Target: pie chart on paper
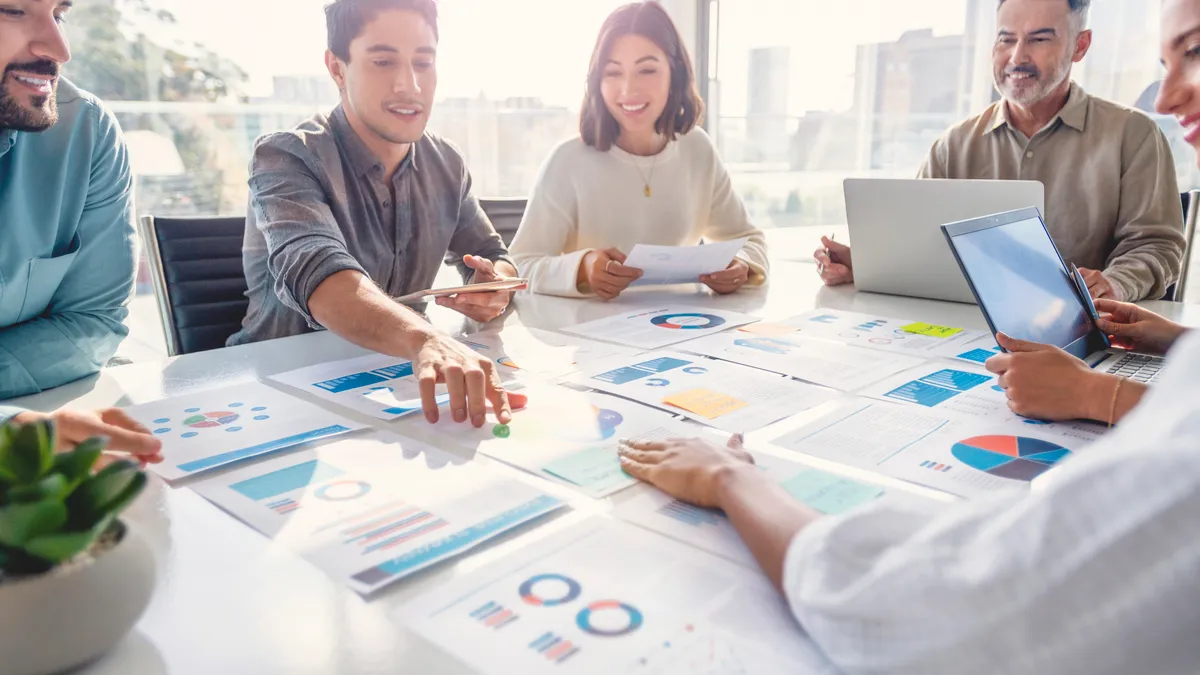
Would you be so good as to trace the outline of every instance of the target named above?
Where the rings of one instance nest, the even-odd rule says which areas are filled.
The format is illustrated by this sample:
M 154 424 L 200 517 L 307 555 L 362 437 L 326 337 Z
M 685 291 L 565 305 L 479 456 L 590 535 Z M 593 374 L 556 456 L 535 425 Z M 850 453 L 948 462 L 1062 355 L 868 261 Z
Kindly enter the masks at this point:
M 1031 438 L 1003 435 L 973 437 L 956 443 L 952 449 L 953 456 L 965 465 L 997 477 L 1030 482 L 1071 454 L 1070 450 L 1051 442 Z

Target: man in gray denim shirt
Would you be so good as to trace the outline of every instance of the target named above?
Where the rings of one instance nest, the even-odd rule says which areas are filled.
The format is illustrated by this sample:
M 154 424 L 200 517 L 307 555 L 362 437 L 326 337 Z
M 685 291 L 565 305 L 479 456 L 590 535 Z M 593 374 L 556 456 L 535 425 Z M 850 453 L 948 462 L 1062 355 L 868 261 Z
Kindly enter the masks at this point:
M 330 115 L 318 115 L 293 130 L 265 136 L 257 143 L 251 165 L 250 206 L 243 253 L 250 305 L 242 330 L 230 338 L 229 346 L 327 329 L 350 341 L 377 352 L 413 359 L 428 420 L 436 421 L 435 385 L 444 381 L 455 421 L 483 425 L 486 398 L 507 418 L 509 396 L 503 391 L 493 364 L 431 326 L 417 313 L 390 298 L 430 288 L 448 251 L 459 257 L 465 283 L 479 283 L 517 276 L 504 245 L 471 192 L 471 180 L 463 158 L 451 144 L 425 131 L 436 88 L 437 14 L 435 0 L 337 0 L 326 8 L 329 37 L 326 64 L 341 93 L 341 103 Z M 503 312 L 512 296 L 508 293 L 480 293 L 438 301 L 478 321 L 490 321 Z

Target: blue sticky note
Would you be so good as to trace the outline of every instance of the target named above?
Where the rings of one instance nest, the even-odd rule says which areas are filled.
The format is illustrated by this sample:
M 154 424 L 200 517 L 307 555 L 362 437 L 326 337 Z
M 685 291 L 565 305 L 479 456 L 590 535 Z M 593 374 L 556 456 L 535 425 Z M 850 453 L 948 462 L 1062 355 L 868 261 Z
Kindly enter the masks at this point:
M 632 483 L 633 479 L 621 469 L 617 453 L 614 447 L 592 447 L 554 461 L 542 467 L 543 471 L 593 493 L 602 493 L 611 489 L 628 483 Z
M 837 515 L 851 510 L 876 499 L 884 494 L 885 490 L 879 487 L 859 483 L 817 470 L 807 470 L 780 484 L 788 493 L 809 507 L 828 515 Z

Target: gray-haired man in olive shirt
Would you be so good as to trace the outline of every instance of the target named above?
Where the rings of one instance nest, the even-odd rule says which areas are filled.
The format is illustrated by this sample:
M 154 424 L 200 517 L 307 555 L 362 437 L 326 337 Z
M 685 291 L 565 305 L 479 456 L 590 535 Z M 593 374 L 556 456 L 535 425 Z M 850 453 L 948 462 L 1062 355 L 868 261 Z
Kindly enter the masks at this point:
M 503 243 L 471 192 L 471 180 L 462 157 L 451 144 L 425 132 L 436 87 L 437 14 L 435 0 L 337 0 L 326 8 L 329 36 L 326 64 L 341 93 L 341 103 L 330 115 L 318 115 L 291 131 L 264 136 L 255 147 L 250 179 L 250 209 L 243 254 L 251 306 L 241 331 L 229 339 L 230 346 L 326 329 L 368 349 L 414 360 L 427 420 L 437 421 L 436 383 L 445 382 L 454 421 L 483 426 L 488 399 L 503 422 L 510 418 L 510 402 L 519 407 L 525 397 L 504 392 L 492 363 L 428 324 L 420 315 L 391 298 L 429 288 L 448 252 L 458 257 L 465 282 L 479 283 L 517 276 Z M 511 298 L 510 293 L 480 293 L 439 300 L 441 304 L 482 322 L 501 315 Z

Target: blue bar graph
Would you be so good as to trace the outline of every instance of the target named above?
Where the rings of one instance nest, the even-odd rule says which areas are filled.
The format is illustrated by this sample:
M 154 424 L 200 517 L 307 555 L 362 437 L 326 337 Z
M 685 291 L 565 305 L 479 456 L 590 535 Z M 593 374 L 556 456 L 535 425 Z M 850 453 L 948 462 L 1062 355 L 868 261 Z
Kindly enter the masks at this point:
M 980 363 L 984 363 L 992 357 L 996 355 L 996 352 L 982 349 L 975 349 L 957 356 L 957 358 Z
M 991 381 L 994 378 L 990 375 L 985 375 L 949 369 L 945 369 L 929 375 L 920 380 L 925 383 L 954 390 L 958 392 L 964 392 Z
M 406 362 L 370 372 L 372 374 L 384 377 L 388 379 L 398 379 L 410 376 L 414 374 L 413 364 L 410 362 Z
M 230 488 L 252 500 L 260 501 L 307 487 L 313 483 L 326 481 L 343 473 L 341 469 L 317 460 L 313 460 L 267 474 L 233 484 Z
M 350 429 L 341 425 L 332 425 L 327 427 L 241 449 L 178 465 L 178 469 L 184 472 L 191 473 L 204 470 L 289 447 L 349 431 Z
M 884 395 L 888 398 L 931 408 L 957 396 L 961 392 L 928 384 L 921 381 L 912 381 Z
M 632 366 L 619 368 L 593 377 L 597 381 L 620 385 L 635 381 L 646 377 L 691 365 L 690 361 L 664 357 L 645 362 Z
M 334 393 L 340 393 L 363 387 L 375 385 L 391 380 L 413 375 L 413 367 L 411 362 L 403 362 L 395 365 L 371 371 L 358 373 L 312 384 L 312 386 Z

